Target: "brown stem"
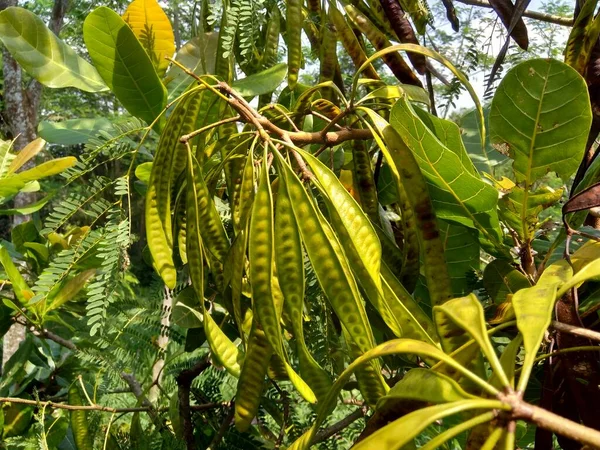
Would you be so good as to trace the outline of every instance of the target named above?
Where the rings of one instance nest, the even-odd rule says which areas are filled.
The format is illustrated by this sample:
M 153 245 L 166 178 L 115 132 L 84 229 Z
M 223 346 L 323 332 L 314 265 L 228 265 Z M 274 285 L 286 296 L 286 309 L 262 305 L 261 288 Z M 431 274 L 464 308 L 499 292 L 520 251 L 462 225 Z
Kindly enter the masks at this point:
M 311 442 L 311 445 L 314 445 L 325 440 L 341 431 L 357 420 L 364 417 L 367 411 L 367 408 L 363 406 L 363 407 L 356 410 L 352 413 L 334 424 L 322 430 L 316 434 L 314 438 Z
M 41 330 L 31 326 L 30 330 L 34 335 L 51 340 L 59 344 L 64 347 L 69 349 L 73 351 L 77 351 L 77 347 L 73 342 L 63 338 L 50 331 L 46 329 Z
M 47 407 L 56 409 L 75 410 L 81 410 L 100 411 L 112 413 L 143 412 L 148 412 L 149 408 L 145 406 L 143 407 L 121 408 L 115 408 L 99 405 L 71 405 L 46 401 L 47 402 L 20 398 L 4 397 L 0 397 L 0 404 L 5 403 L 12 403 L 23 404 Z
M 575 326 L 555 321 L 553 321 L 551 326 L 558 331 L 590 339 L 596 341 L 600 342 L 600 333 L 589 329 Z
M 545 22 L 570 27 L 573 25 L 573 19 L 571 18 L 554 15 L 533 11 L 526 10 L 522 15 L 526 17 Z M 489 2 L 485 0 L 456 0 L 460 3 L 475 6 L 487 8 L 492 8 Z
M 183 424 L 184 436 L 188 450 L 195 450 L 194 429 L 191 415 L 190 400 L 190 390 L 193 380 L 211 365 L 207 357 L 196 363 L 192 368 L 182 371 L 177 377 L 179 408 L 179 414 Z

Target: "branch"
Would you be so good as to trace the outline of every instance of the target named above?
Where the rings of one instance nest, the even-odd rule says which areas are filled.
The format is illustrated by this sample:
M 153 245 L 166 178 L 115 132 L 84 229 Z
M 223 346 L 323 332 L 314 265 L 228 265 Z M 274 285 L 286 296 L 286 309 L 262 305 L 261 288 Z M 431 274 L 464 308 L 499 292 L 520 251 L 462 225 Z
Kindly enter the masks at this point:
M 5 403 L 14 403 L 48 407 L 57 409 L 74 410 L 81 410 L 100 411 L 112 413 L 143 412 L 149 412 L 149 407 L 115 408 L 98 405 L 71 405 L 49 401 L 39 401 L 20 398 L 4 397 L 0 397 L 0 404 Z
M 179 414 L 183 424 L 184 434 L 184 438 L 186 442 L 188 450 L 194 450 L 196 447 L 194 437 L 194 429 L 191 416 L 190 399 L 190 390 L 193 380 L 211 365 L 208 358 L 204 358 L 195 364 L 192 368 L 182 371 L 177 377 L 179 408 Z
M 526 10 L 522 16 L 549 23 L 552 23 L 563 26 L 572 27 L 573 25 L 573 19 L 571 18 L 554 15 L 533 11 Z M 457 0 L 459 3 L 486 8 L 493 8 L 491 4 L 486 0 Z
M 311 440 L 311 445 L 314 445 L 325 440 L 341 431 L 357 420 L 364 417 L 367 411 L 367 407 L 363 406 L 352 413 L 331 426 L 324 429 L 316 434 L 313 440 Z
M 558 331 L 570 334 L 577 336 L 588 338 L 588 339 L 600 342 L 600 333 L 589 329 L 574 326 L 556 321 L 553 321 L 551 326 Z
M 38 329 L 34 327 L 31 327 L 30 330 L 34 335 L 54 341 L 60 345 L 73 351 L 77 351 L 77 347 L 72 341 L 65 339 L 46 329 Z

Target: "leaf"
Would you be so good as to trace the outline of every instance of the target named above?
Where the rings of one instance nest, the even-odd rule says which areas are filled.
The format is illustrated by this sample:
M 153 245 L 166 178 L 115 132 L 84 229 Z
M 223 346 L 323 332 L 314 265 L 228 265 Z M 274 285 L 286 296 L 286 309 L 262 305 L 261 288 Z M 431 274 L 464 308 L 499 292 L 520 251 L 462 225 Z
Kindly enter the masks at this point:
M 185 328 L 198 328 L 203 326 L 201 320 L 202 314 L 196 309 L 200 305 L 199 300 L 192 286 L 188 286 L 180 292 L 175 299 L 175 304 L 172 310 L 171 320 L 176 325 Z
M 58 158 L 47 161 L 32 168 L 19 173 L 13 176 L 26 183 L 55 175 L 75 165 L 77 159 L 72 156 L 67 157 Z M 4 180 L 0 180 L 1 184 Z M 11 177 L 6 179 L 13 178 Z
M 107 89 L 95 68 L 86 61 L 78 56 L 73 49 L 65 44 L 52 33 L 34 13 L 18 7 L 9 7 L 0 13 L 0 38 L 8 50 L 21 66 L 32 76 L 46 86 L 53 88 L 75 87 L 88 92 L 99 92 Z
M 156 0 L 134 0 L 127 8 L 123 17 L 143 46 L 153 63 L 159 76 L 163 76 L 170 63 L 165 57 L 172 57 L 175 52 L 174 33 L 169 19 L 161 7 Z
M 490 140 L 494 146 L 509 154 L 514 161 L 513 167 L 517 181 L 524 183 L 525 195 L 523 201 L 526 205 L 529 190 L 535 181 L 549 172 L 555 172 L 565 180 L 578 168 L 584 151 L 591 122 L 591 111 L 586 83 L 576 71 L 563 63 L 547 59 L 533 59 L 519 64 L 508 72 L 500 84 L 492 102 L 489 119 L 490 125 Z
M 402 379 L 389 391 L 387 395 L 380 400 L 377 405 L 377 410 L 388 407 L 400 401 L 421 401 L 429 403 L 446 403 L 477 398 L 468 393 L 453 379 L 443 374 L 427 369 L 419 368 L 415 368 L 406 373 Z
M 12 161 L 7 171 L 7 175 L 11 175 L 18 170 L 25 164 L 41 151 L 44 147 L 46 142 L 42 138 L 37 138 L 26 145 L 23 149 L 18 152 L 16 156 Z
M 496 304 L 500 304 L 506 301 L 516 292 L 521 289 L 531 287 L 528 279 L 509 262 L 502 259 L 497 259 L 486 265 L 483 275 L 483 283 L 487 293 Z
M 22 207 L 0 210 L 0 215 L 30 215 L 38 211 L 44 207 L 54 196 L 54 194 L 49 194 L 38 201 L 28 205 Z
M 420 409 L 404 416 L 400 418 L 380 429 L 355 445 L 352 449 L 359 450 L 378 449 L 395 450 L 399 449 L 408 444 L 426 428 L 433 423 L 448 416 L 461 412 L 475 409 L 480 410 L 490 410 L 496 408 L 499 402 L 492 400 L 476 399 L 478 400 L 464 400 Z
M 523 336 L 523 340 L 525 351 L 525 357 L 519 382 L 517 387 L 517 391 L 523 392 L 527 385 L 539 346 L 541 345 L 544 335 L 551 321 L 556 295 L 557 286 L 559 282 L 554 280 L 544 281 L 542 276 L 536 286 L 518 291 L 512 298 L 512 304 L 515 312 L 517 323 L 517 327 Z
M 137 166 L 135 170 L 135 176 L 141 181 L 145 183 L 148 183 L 150 178 L 153 162 L 146 162 Z
M 288 450 L 303 450 L 308 448 L 311 441 L 319 427 L 335 407 L 339 393 L 356 369 L 373 359 L 391 355 L 410 354 L 442 361 L 471 380 L 478 384 L 491 394 L 496 396 L 497 390 L 489 385 L 456 361 L 435 346 L 422 342 L 410 339 L 395 339 L 380 345 L 366 352 L 360 357 L 355 359 L 338 378 L 332 387 L 326 399 L 320 404 L 317 417 L 312 427 L 290 446 Z M 486 400 L 492 408 L 503 407 L 500 401 Z M 374 448 L 388 448 L 375 446 Z M 479 402 L 484 400 L 473 400 Z
M 106 7 L 99 7 L 87 16 L 83 26 L 83 36 L 92 60 L 101 76 L 117 98 L 131 114 L 144 120 L 150 125 L 161 112 L 166 104 L 167 93 L 156 72 L 149 57 L 133 32 L 118 14 Z
M 98 136 L 102 132 L 106 132 L 110 133 L 114 128 L 111 121 L 103 117 L 92 118 L 72 119 L 58 122 L 42 121 L 38 127 L 38 135 L 50 143 L 64 145 L 65 146 L 88 143 L 89 139 Z
M 579 72 L 580 74 L 585 75 L 592 53 L 597 42 L 600 31 L 600 17 L 594 16 L 597 4 L 597 0 L 590 0 L 584 2 L 575 20 L 567 41 L 565 51 L 565 62 Z
M 468 342 L 469 338 L 461 335 L 456 328 L 459 328 L 467 332 L 470 337 L 476 341 L 486 356 L 494 372 L 499 378 L 504 388 L 510 384 L 503 371 L 499 360 L 496 354 L 488 335 L 482 306 L 477 298 L 473 293 L 467 296 L 451 300 L 442 305 L 434 306 L 434 315 L 443 348 L 448 352 L 456 349 Z
M 280 63 L 262 71 L 251 75 L 245 78 L 236 81 L 231 85 L 242 97 L 252 97 L 272 92 L 278 88 L 285 78 L 287 73 L 287 65 L 284 63 Z
M 49 300 L 49 304 L 46 309 L 46 313 L 58 308 L 68 301 L 72 300 L 84 287 L 87 283 L 96 273 L 96 269 L 88 269 L 78 274 L 65 283 L 56 294 L 54 297 Z
M 475 166 L 481 172 L 485 172 L 489 174 L 494 174 L 494 168 L 507 159 L 507 156 L 499 152 L 491 146 L 489 140 L 486 140 L 485 145 L 482 144 L 478 127 L 478 112 L 473 108 L 472 110 L 460 117 L 457 121 L 467 153 Z M 489 105 L 483 108 L 484 119 L 487 127 L 489 112 Z
M 434 209 L 440 218 L 456 222 L 479 231 L 481 239 L 494 245 L 500 245 L 502 235 L 496 210 L 498 195 L 496 190 L 466 169 L 457 155 L 446 148 L 415 114 L 413 108 L 405 98 L 401 98 L 392 109 L 390 123 L 413 152 L 421 170 L 428 182 Z
M 14 159 L 15 155 L 10 152 L 12 148 L 13 141 L 0 140 L 0 179 L 6 175 L 8 168 L 13 159 Z
M 464 295 L 469 292 L 471 287 L 467 275 L 474 272 L 479 271 L 480 263 L 480 248 L 476 230 L 441 220 L 439 222 L 441 238 L 444 244 L 444 253 L 448 268 L 448 272 L 450 276 L 453 294 L 456 297 Z
M 571 260 L 573 267 L 576 271 L 575 275 L 571 278 L 567 279 L 563 279 L 561 284 L 557 293 L 557 297 L 560 297 L 570 290 L 576 287 L 587 280 L 600 277 L 600 243 L 590 241 L 580 249 L 572 255 Z
M 506 28 L 509 29 L 515 11 L 515 7 L 511 1 L 512 0 L 491 0 L 490 4 L 498 15 Z M 519 17 L 510 34 L 510 35 L 522 49 L 527 50 L 529 42 L 527 29 L 522 17 Z
M 3 408 L 4 421 L 3 432 L 3 437 L 6 438 L 20 435 L 27 430 L 33 417 L 34 409 L 35 409 L 33 405 L 28 405 L 16 403 L 11 403 L 10 406 Z
M 12 284 L 12 287 L 16 297 L 22 305 L 26 305 L 34 295 L 34 294 L 13 262 L 6 248 L 0 246 L 0 263 L 3 267 L 8 277 Z

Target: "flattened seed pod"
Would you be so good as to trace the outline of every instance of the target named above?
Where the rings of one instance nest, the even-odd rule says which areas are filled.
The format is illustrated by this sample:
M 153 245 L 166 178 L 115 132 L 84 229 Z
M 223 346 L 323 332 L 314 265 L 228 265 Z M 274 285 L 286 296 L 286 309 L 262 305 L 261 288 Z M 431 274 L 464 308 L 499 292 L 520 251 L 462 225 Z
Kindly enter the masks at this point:
M 277 4 L 274 4 L 269 19 L 266 31 L 264 52 L 261 58 L 261 65 L 265 68 L 272 66 L 277 62 L 277 55 L 279 43 L 280 27 L 280 12 Z
M 171 199 L 174 182 L 185 167 L 187 151 L 185 145 L 178 141 L 181 136 L 192 131 L 195 126 L 201 95 L 197 92 L 188 95 L 179 102 L 171 114 L 159 140 L 148 185 L 145 208 L 146 231 L 150 250 L 155 268 L 167 286 L 173 290 L 176 283 L 176 272 L 173 259 L 173 234 L 171 220 Z
M 302 0 L 286 0 L 287 10 L 286 20 L 287 32 L 288 58 L 288 87 L 293 90 L 297 82 L 302 57 L 301 40 L 301 34 L 303 22 Z
M 289 316 L 296 342 L 301 376 L 305 379 L 319 398 L 323 398 L 331 386 L 331 381 L 327 373 L 318 364 L 309 352 L 304 339 L 303 324 L 304 292 L 305 288 L 304 261 L 300 234 L 296 222 L 286 184 L 280 180 L 277 198 L 275 221 L 275 258 L 280 288 L 284 297 L 284 309 Z
M 72 429 L 74 441 L 78 450 L 93 450 L 93 444 L 88 427 L 87 412 L 84 410 L 73 410 L 69 412 L 71 428 Z M 72 384 L 68 392 L 68 405 L 79 406 L 83 405 L 82 399 L 77 384 Z
M 509 0 L 490 0 L 490 4 L 496 12 L 506 28 L 509 28 L 515 9 L 514 4 Z M 527 50 L 529 42 L 527 28 L 522 18 L 521 17 L 511 32 L 511 36 L 522 49 Z
M 389 41 L 382 32 L 375 27 L 367 18 L 351 5 L 347 5 L 345 8 L 348 14 L 360 30 L 365 34 L 367 38 L 377 50 L 381 50 L 387 48 L 391 45 Z M 414 85 L 422 87 L 422 83 L 415 75 L 399 53 L 387 53 L 382 58 L 385 63 L 390 69 L 401 83 Z
M 325 22 L 322 27 L 322 40 L 320 52 L 320 82 L 330 81 L 334 78 L 337 61 L 337 51 L 336 53 L 337 42 L 336 35 L 329 22 Z M 324 95 L 332 100 L 333 96 L 333 93 L 329 87 L 328 89 L 324 90 Z
M 341 113 L 341 109 L 330 101 L 326 99 L 318 99 L 311 103 L 311 109 L 318 112 L 331 120 L 337 117 Z
M 247 430 L 258 411 L 263 390 L 264 390 L 264 383 L 272 353 L 272 349 L 264 333 L 256 321 L 254 319 L 250 335 L 247 350 L 243 363 L 237 387 L 235 402 L 235 425 L 238 430 L 242 432 Z
M 367 59 L 366 55 L 356 36 L 346 21 L 343 15 L 332 5 L 329 10 L 329 16 L 336 29 L 337 34 L 348 54 L 351 58 L 357 70 Z M 363 73 L 366 78 L 379 79 L 379 76 L 371 64 L 364 71 Z
M 419 42 L 412 26 L 406 14 L 397 0 L 379 0 L 382 7 L 396 35 L 401 42 L 419 45 Z M 415 68 L 420 74 L 424 74 L 426 71 L 426 60 L 424 55 L 409 52 L 408 57 Z
M 416 286 L 420 271 L 420 248 L 418 230 L 418 226 L 414 212 L 406 192 L 405 186 L 401 183 L 397 185 L 398 201 L 398 205 L 400 209 L 402 221 L 403 245 L 402 251 L 403 253 L 402 267 L 400 277 L 401 281 L 409 292 L 413 292 Z
M 359 189 L 359 196 L 362 209 L 369 217 L 374 224 L 380 224 L 379 211 L 379 204 L 377 196 L 377 189 L 374 182 L 371 160 L 365 141 L 352 141 L 351 146 L 353 158 L 353 170 L 356 183 Z

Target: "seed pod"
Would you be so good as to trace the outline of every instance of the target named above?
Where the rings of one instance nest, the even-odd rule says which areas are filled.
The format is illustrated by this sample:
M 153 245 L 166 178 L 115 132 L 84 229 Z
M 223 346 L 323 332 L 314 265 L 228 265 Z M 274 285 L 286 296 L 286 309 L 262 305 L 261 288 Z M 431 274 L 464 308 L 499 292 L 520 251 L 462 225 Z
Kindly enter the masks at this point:
M 382 32 L 375 27 L 367 18 L 351 5 L 347 5 L 345 8 L 349 16 L 361 31 L 365 34 L 367 38 L 377 50 L 383 50 L 391 45 L 389 41 Z M 410 84 L 422 87 L 422 84 L 412 71 L 398 52 L 385 54 L 382 58 L 387 66 L 389 67 L 396 77 L 401 83 Z
M 248 349 L 244 359 L 237 387 L 235 402 L 235 425 L 238 431 L 243 432 L 247 430 L 258 411 L 263 390 L 264 390 L 264 383 L 272 353 L 272 349 L 263 331 L 254 319 L 248 342 Z
M 368 59 L 356 36 L 342 14 L 331 4 L 329 11 L 329 16 L 336 29 L 337 34 L 348 54 L 351 58 L 357 70 Z M 363 73 L 366 78 L 379 79 L 379 76 L 371 64 L 364 71 Z
M 420 248 L 418 230 L 418 226 L 414 212 L 408 197 L 404 185 L 401 183 L 397 185 L 398 201 L 398 206 L 401 212 L 403 240 L 403 254 L 402 269 L 400 275 L 400 280 L 409 292 L 413 292 L 416 286 L 420 272 Z
M 419 45 L 419 43 L 411 24 L 406 14 L 397 0 L 379 0 L 382 7 L 396 35 L 400 42 Z M 426 71 L 426 60 L 424 55 L 408 52 L 408 57 L 415 68 L 420 74 L 424 74 Z
M 328 393 L 331 383 L 328 374 L 322 369 L 309 352 L 304 339 L 303 326 L 304 290 L 305 290 L 304 261 L 300 234 L 295 219 L 290 198 L 287 189 L 286 183 L 280 181 L 277 196 L 275 222 L 275 258 L 278 275 L 279 286 L 284 297 L 284 309 L 289 317 L 293 333 L 295 337 L 300 370 L 302 376 L 316 393 L 317 397 L 322 399 Z
M 337 117 L 341 112 L 340 108 L 327 99 L 318 99 L 311 103 L 311 109 L 318 112 L 331 120 Z
M 337 53 L 336 49 L 337 45 L 337 41 L 336 34 L 333 30 L 329 22 L 324 22 L 322 29 L 322 39 L 320 51 L 320 75 L 319 82 L 331 81 L 334 78 L 337 61 Z M 324 97 L 332 99 L 334 95 L 330 88 L 326 88 L 323 93 Z
M 88 428 L 87 414 L 85 410 L 71 410 L 69 414 L 70 418 L 71 427 L 75 444 L 78 450 L 93 450 L 93 443 Z M 68 399 L 69 405 L 78 406 L 82 406 L 83 404 L 81 396 L 77 384 L 73 384 L 69 389 L 68 394 Z
M 270 67 L 277 62 L 277 55 L 279 43 L 280 27 L 280 13 L 277 4 L 274 5 L 270 15 L 268 25 L 266 31 L 264 52 L 261 58 L 261 65 L 264 69 Z
M 192 131 L 195 125 L 200 103 L 201 94 L 193 93 L 180 100 L 172 112 L 159 140 L 149 181 L 145 207 L 146 231 L 148 239 L 148 244 L 155 268 L 167 286 L 173 290 L 176 283 L 176 272 L 173 259 L 173 234 L 171 220 L 171 200 L 174 183 L 184 169 L 187 158 L 186 146 L 178 141 L 181 136 Z
M 511 0 L 490 0 L 490 4 L 496 12 L 504 25 L 508 30 L 515 10 L 515 7 Z M 514 27 L 511 33 L 511 36 L 515 41 L 523 50 L 527 50 L 529 42 L 527 28 L 522 18 L 521 17 Z
M 354 176 L 358 189 L 361 207 L 375 225 L 380 223 L 379 212 L 379 204 L 377 196 L 377 189 L 374 182 L 371 160 L 367 147 L 364 141 L 352 141 L 351 146 L 353 158 L 353 168 Z
M 301 34 L 303 22 L 302 0 L 286 0 L 287 8 L 286 22 L 287 32 L 288 60 L 288 87 L 293 90 L 297 82 L 302 57 L 301 40 Z

